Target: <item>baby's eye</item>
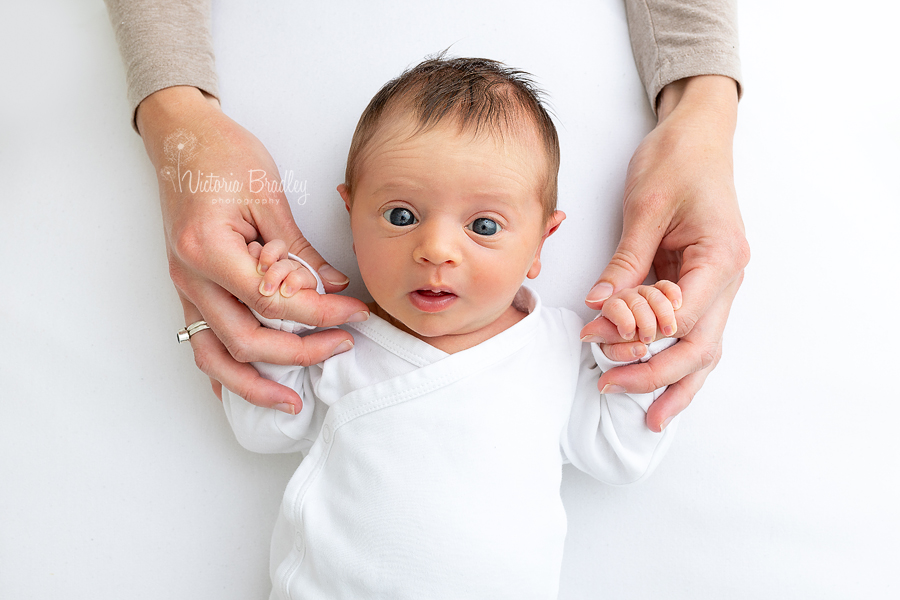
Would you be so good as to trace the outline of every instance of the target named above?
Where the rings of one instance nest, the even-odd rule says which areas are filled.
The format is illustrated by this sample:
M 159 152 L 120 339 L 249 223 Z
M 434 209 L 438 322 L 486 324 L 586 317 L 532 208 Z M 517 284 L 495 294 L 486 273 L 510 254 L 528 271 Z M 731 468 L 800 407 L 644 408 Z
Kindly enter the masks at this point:
M 477 218 L 469 225 L 469 229 L 478 235 L 487 236 L 495 235 L 501 230 L 501 226 L 493 220 L 488 218 Z
M 399 226 L 408 226 L 416 223 L 418 221 L 410 210 L 403 208 L 392 208 L 383 213 L 384 218 L 389 221 L 392 225 Z

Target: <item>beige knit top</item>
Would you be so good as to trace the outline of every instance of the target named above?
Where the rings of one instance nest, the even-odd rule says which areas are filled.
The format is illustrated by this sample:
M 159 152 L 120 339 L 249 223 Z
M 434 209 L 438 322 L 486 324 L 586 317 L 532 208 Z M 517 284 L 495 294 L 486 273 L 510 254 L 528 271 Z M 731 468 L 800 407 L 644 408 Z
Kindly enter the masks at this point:
M 177 85 L 191 85 L 218 98 L 218 88 L 210 28 L 211 0 L 105 0 L 127 72 L 128 96 L 133 115 L 140 102 L 155 91 Z M 665 85 L 688 76 L 713 74 L 729 76 L 740 83 L 740 67 L 736 18 L 736 0 L 625 0 L 629 31 L 636 64 L 651 105 L 655 111 L 657 95 Z

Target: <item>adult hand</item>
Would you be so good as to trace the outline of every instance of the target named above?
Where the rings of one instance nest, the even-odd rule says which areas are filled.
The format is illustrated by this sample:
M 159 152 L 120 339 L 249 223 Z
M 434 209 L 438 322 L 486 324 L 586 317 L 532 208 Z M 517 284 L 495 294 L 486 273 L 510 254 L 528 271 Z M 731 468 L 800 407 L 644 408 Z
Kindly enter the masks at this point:
M 750 255 L 733 183 L 732 145 L 737 113 L 736 83 L 723 76 L 699 76 L 677 81 L 665 87 L 660 95 L 659 122 L 638 147 L 628 167 L 624 204 L 623 233 L 615 254 L 586 298 L 587 305 L 598 310 L 615 291 L 641 284 L 653 264 L 658 278 L 676 281 L 682 288 L 684 303 L 676 313 L 677 333 L 681 342 L 645 363 L 611 369 L 600 378 L 598 385 L 607 391 L 648 392 L 669 384 L 667 391 L 651 406 L 647 416 L 648 428 L 658 432 L 689 404 L 721 356 L 723 329 Z M 586 325 L 582 332 L 583 340 L 616 345 L 624 341 L 606 319 L 597 319 Z M 621 346 L 622 353 L 638 353 L 633 342 Z
M 222 113 L 216 100 L 193 87 L 178 86 L 158 91 L 144 100 L 137 111 L 137 123 L 149 156 L 157 171 L 170 275 L 183 304 L 186 324 L 205 319 L 212 330 L 197 333 L 191 340 L 197 366 L 210 377 L 215 393 L 221 398 L 221 384 L 252 403 L 297 414 L 303 403 L 294 391 L 261 378 L 248 361 L 309 365 L 353 347 L 351 335 L 335 328 L 301 338 L 291 334 L 262 328 L 246 306 L 269 318 L 284 318 L 324 327 L 367 318 L 369 312 L 364 303 L 354 298 L 329 295 L 346 287 L 348 278 L 326 263 L 302 235 L 294 221 L 280 182 L 277 168 L 261 141 Z M 247 245 L 254 240 L 284 239 L 290 251 L 314 266 L 323 279 L 328 295 L 321 296 L 313 289 L 303 289 L 288 299 L 277 293 L 266 297 L 259 293 L 261 275 L 256 272 L 257 260 L 251 256 Z

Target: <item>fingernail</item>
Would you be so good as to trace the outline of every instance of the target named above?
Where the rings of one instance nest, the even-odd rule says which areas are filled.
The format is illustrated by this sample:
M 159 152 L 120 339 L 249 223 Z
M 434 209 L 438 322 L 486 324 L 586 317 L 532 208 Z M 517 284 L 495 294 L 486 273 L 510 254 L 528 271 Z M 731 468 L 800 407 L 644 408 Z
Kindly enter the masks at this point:
M 284 297 L 291 297 L 296 291 L 295 289 L 285 284 L 280 289 L 280 294 Z
M 606 343 L 606 341 L 598 335 L 594 334 L 589 334 L 581 337 L 581 341 L 587 343 Z
M 641 358 L 645 355 L 647 350 L 645 346 L 632 346 L 632 353 L 635 358 Z
M 613 293 L 614 289 L 612 285 L 605 282 L 601 282 L 594 286 L 586 297 L 586 301 L 592 303 L 600 302 L 610 297 Z
M 644 336 L 646 337 L 642 337 L 640 341 L 644 344 L 648 344 L 652 342 L 652 338 L 648 336 Z
M 349 282 L 349 278 L 334 268 L 329 265 L 325 264 L 318 271 L 319 276 L 326 282 L 332 285 L 342 285 Z
M 334 348 L 332 355 L 333 356 L 343 353 L 349 350 L 353 347 L 353 343 L 348 340 L 343 340 L 339 345 Z
M 675 331 L 673 327 L 669 326 L 664 326 L 663 331 L 664 335 L 668 337 L 673 335 Z
M 293 404 L 284 403 L 280 403 L 273 406 L 273 408 L 282 412 L 292 415 L 296 414 L 296 410 Z
M 633 339 L 635 335 L 636 331 L 632 331 L 622 336 L 624 340 L 629 341 Z
M 660 431 L 661 433 L 667 427 L 674 417 L 675 416 L 670 416 L 661 424 Z
M 621 386 L 616 384 L 610 384 L 605 385 L 601 391 L 601 393 L 605 394 L 620 393 L 624 393 L 625 389 Z
M 265 296 L 271 296 L 274 292 L 274 285 L 267 282 L 263 282 L 260 287 L 260 293 Z
M 352 315 L 347 321 L 349 323 L 360 322 L 368 320 L 369 315 L 369 311 L 361 311 Z
M 268 270 L 268 266 L 264 266 L 261 263 L 257 265 L 257 273 L 260 275 L 264 275 L 264 273 Z

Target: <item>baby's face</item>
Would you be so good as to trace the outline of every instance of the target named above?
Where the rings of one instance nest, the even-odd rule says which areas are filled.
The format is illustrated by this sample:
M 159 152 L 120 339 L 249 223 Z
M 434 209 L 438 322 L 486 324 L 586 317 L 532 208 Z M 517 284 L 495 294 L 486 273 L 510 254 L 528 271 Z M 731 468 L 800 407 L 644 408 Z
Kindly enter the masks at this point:
M 545 223 L 541 197 L 547 166 L 538 138 L 496 140 L 491 136 L 457 132 L 455 124 L 440 124 L 431 130 L 409 137 L 413 122 L 400 120 L 383 126 L 366 149 L 350 203 L 345 185 L 338 187 L 350 213 L 355 252 L 364 283 L 377 304 L 419 338 L 474 335 L 480 342 L 506 328 L 515 294 L 526 277 L 536 277 L 540 269 L 540 251 L 544 240 L 565 216 L 557 212 Z

